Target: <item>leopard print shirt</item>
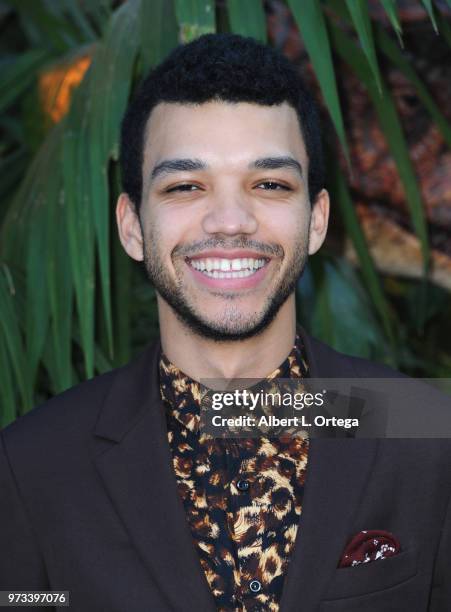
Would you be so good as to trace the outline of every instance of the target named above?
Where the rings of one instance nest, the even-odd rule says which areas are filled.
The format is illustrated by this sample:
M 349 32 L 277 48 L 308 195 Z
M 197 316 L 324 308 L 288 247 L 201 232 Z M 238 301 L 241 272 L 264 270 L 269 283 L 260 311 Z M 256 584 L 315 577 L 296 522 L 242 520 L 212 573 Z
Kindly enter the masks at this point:
M 219 439 L 199 432 L 201 385 L 180 371 L 162 354 L 159 366 L 161 395 L 166 409 L 167 428 L 177 485 L 205 575 L 219 611 L 278 611 L 284 582 L 297 533 L 302 501 L 308 454 L 308 437 L 302 434 L 286 438 L 267 438 Z M 309 374 L 300 337 L 297 336 L 292 351 L 282 365 L 269 375 L 266 379 L 304 377 Z

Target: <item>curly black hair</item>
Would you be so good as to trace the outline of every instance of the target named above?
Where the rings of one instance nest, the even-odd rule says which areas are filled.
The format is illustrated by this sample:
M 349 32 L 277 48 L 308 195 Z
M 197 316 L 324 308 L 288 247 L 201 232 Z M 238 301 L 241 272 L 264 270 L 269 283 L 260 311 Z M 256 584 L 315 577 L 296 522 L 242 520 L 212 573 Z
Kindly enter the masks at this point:
M 309 161 L 308 181 L 310 202 L 313 202 L 324 185 L 324 166 L 319 118 L 315 102 L 305 87 L 295 66 L 278 51 L 253 39 L 231 34 L 206 34 L 189 43 L 175 48 L 166 59 L 152 70 L 139 88 L 137 94 L 128 106 L 122 122 L 120 156 L 123 188 L 138 209 L 142 196 L 142 170 L 145 126 L 152 110 L 159 102 L 190 103 L 197 104 L 215 100 L 227 102 L 248 102 L 266 106 L 276 105 L 287 102 L 296 110 Z

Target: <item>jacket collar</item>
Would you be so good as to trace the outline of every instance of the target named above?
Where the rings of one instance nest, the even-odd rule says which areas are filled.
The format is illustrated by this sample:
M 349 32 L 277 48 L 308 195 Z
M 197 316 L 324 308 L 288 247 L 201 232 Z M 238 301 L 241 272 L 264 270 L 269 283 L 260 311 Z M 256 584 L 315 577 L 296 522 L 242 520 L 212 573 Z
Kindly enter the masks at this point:
M 161 351 L 160 341 L 156 340 L 146 348 L 144 352 L 128 364 L 117 370 L 113 382 L 103 404 L 95 429 L 95 435 L 112 441 L 119 442 L 129 429 L 133 427 L 146 411 L 149 405 L 159 401 L 158 378 L 158 368 Z M 347 357 L 338 353 L 326 345 L 311 336 L 299 325 L 296 330 L 301 337 L 307 361 L 310 377 L 338 378 L 349 378 L 356 377 L 355 370 Z

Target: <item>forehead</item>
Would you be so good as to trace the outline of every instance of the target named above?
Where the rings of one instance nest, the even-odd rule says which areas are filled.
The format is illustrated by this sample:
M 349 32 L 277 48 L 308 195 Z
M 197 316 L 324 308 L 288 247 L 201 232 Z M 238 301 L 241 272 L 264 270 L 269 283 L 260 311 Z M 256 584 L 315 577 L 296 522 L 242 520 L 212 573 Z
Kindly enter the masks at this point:
M 205 160 L 211 166 L 228 164 L 235 165 L 247 164 L 254 159 L 268 156 L 283 155 L 291 155 L 300 162 L 305 171 L 307 164 L 305 147 L 296 111 L 288 103 L 272 106 L 265 106 L 249 103 L 234 103 L 216 101 L 200 104 L 159 103 L 153 110 L 147 123 L 144 150 L 144 173 L 165 158 L 199 158 Z

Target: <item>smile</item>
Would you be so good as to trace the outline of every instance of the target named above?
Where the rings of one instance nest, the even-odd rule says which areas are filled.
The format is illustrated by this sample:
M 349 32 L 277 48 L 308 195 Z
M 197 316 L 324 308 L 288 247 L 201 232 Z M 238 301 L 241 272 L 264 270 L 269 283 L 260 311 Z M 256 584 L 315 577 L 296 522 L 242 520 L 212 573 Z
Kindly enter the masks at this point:
M 253 275 L 267 263 L 269 259 L 263 258 L 257 259 L 256 258 L 237 258 L 233 259 L 219 258 L 209 258 L 188 260 L 189 265 L 209 278 L 222 279 L 234 279 L 245 278 Z

